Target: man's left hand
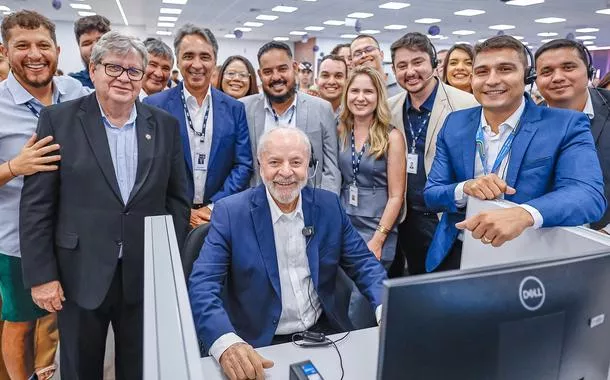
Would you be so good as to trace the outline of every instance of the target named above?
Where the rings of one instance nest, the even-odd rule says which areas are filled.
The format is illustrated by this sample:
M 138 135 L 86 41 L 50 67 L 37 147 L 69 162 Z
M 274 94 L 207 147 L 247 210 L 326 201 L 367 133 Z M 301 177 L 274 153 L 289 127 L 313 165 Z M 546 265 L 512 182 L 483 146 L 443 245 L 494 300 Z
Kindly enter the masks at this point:
M 198 209 L 191 209 L 190 222 L 191 228 L 195 228 L 202 224 L 210 222 L 211 218 L 211 209 L 207 207 L 203 207 Z
M 534 219 L 528 211 L 521 207 L 514 207 L 510 208 L 482 212 L 463 221 L 455 225 L 457 229 L 471 231 L 473 238 L 480 239 L 483 244 L 490 244 L 495 247 L 499 247 L 508 241 L 512 240 L 520 235 L 526 228 L 534 225 Z

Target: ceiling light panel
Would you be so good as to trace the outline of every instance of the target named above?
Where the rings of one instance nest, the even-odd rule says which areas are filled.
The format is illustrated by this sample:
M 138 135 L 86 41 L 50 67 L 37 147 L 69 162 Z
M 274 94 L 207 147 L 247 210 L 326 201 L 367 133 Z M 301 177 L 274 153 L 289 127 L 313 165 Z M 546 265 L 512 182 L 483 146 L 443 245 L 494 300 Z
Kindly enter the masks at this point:
M 182 13 L 182 9 L 174 8 L 161 8 L 160 11 L 161 14 L 172 14 L 179 15 Z
M 373 13 L 359 12 L 353 12 L 355 13 L 348 14 L 347 17 L 350 18 L 356 18 L 363 19 L 373 17 L 374 15 Z
M 164 27 L 171 28 L 175 27 L 175 23 L 165 22 L 158 22 L 157 25 L 157 27 Z
M 452 32 L 452 34 L 456 35 L 460 35 L 462 36 L 475 34 L 477 32 L 470 30 L 457 30 Z
M 272 11 L 277 12 L 286 13 L 290 13 L 294 12 L 299 9 L 296 7 L 286 6 L 280 5 L 273 8 L 272 7 Z M 284 38 L 286 37 L 281 37 Z
M 489 29 L 496 30 L 511 30 L 517 28 L 513 25 L 503 24 L 499 24 L 497 25 L 493 25 L 489 26 Z
M 558 33 L 554 32 L 543 32 L 536 34 L 541 37 L 554 37 L 558 35 Z
M 540 18 L 535 20 L 535 22 L 539 23 L 550 24 L 564 22 L 567 20 L 563 18 L 553 17 L 547 17 L 545 18 Z
M 279 16 L 272 15 L 268 15 L 262 14 L 256 17 L 257 20 L 269 21 L 273 21 L 279 18 Z
M 379 8 L 386 9 L 397 10 L 405 8 L 410 6 L 410 4 L 409 3 L 397 2 L 389 2 L 379 5 Z
M 74 9 L 87 10 L 91 10 L 92 8 L 90 5 L 82 3 L 71 3 L 70 6 L 71 7 Z
M 158 21 L 167 22 L 175 22 L 179 19 L 177 17 L 171 16 L 159 16 L 158 19 Z
M 189 0 L 162 0 L 162 3 L 168 4 L 181 5 L 185 5 L 188 1 Z
M 289 41 L 289 38 L 287 37 L 274 37 L 273 40 L 276 41 Z
M 414 21 L 415 23 L 426 24 L 431 24 L 436 23 L 441 21 L 441 19 L 435 18 L 421 18 Z
M 393 24 L 392 25 L 388 25 L 384 27 L 384 29 L 389 30 L 399 30 L 406 29 L 407 27 L 407 25 Z
M 591 33 L 598 32 L 599 30 L 598 28 L 594 28 L 590 27 L 588 28 L 584 28 L 576 29 L 575 31 L 579 33 Z
M 316 26 L 307 26 L 309 27 L 305 27 L 304 30 L 309 31 L 321 31 L 325 29 L 324 27 Z
M 245 22 L 243 25 L 246 27 L 260 27 L 264 25 L 264 23 L 258 22 Z
M 454 15 L 463 16 L 475 16 L 487 13 L 483 10 L 469 9 L 467 9 L 459 11 L 455 12 L 454 11 Z
M 322 23 L 325 25 L 336 26 L 340 26 L 345 25 L 345 21 L 335 20 L 328 20 Z
M 300 36 L 307 35 L 307 32 L 299 31 L 292 31 L 288 34 L 293 35 Z
M 540 4 L 545 2 L 545 0 L 512 0 L 505 3 L 509 5 L 520 6 L 528 6 L 533 5 Z

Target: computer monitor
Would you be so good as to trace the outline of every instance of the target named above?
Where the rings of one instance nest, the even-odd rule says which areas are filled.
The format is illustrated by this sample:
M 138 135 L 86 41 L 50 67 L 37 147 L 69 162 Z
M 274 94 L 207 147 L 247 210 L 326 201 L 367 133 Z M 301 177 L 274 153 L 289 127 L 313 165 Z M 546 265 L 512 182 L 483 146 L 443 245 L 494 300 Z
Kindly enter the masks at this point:
M 386 281 L 377 376 L 378 380 L 563 380 L 607 380 L 610 361 L 610 321 L 605 320 L 610 314 L 610 252 L 575 258 L 463 271 L 457 271 Z

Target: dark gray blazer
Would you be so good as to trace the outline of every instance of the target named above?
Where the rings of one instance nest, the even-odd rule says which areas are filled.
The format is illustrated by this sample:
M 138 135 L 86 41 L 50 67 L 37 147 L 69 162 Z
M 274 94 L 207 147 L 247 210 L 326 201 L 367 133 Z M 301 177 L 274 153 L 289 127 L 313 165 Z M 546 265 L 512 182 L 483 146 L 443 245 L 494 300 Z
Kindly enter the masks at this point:
M 602 89 L 589 89 L 594 111 L 594 117 L 591 121 L 591 130 L 596 147 L 598 156 L 604 179 L 605 191 L 605 195 L 606 199 L 610 199 L 610 91 Z M 610 223 L 610 208 L 608 208 L 604 214 L 603 218 L 598 222 L 590 224 L 592 229 L 601 229 Z
M 315 183 L 311 183 L 312 186 L 320 187 L 338 194 L 341 186 L 341 176 L 338 165 L 337 124 L 330 103 L 322 99 L 298 91 L 295 126 L 302 130 L 308 135 L 313 149 L 313 153 L 318 162 L 318 167 L 315 178 Z M 252 187 L 262 183 L 260 176 L 259 164 L 256 158 L 257 144 L 265 129 L 265 96 L 263 92 L 240 99 L 245 105 L 254 162 L 254 172 L 251 182 Z
M 138 151 L 138 160 L 135 185 L 126 205 L 121 198 L 99 106 L 95 94 L 46 108 L 41 113 L 37 130 L 39 138 L 51 135 L 60 146 L 61 160 L 58 171 L 38 173 L 25 178 L 20 207 L 20 235 L 24 283 L 27 289 L 53 280 L 60 280 L 67 298 L 86 309 L 96 309 L 105 298 L 117 266 L 119 247 L 123 247 L 122 258 L 123 290 L 127 303 L 139 303 L 143 300 L 144 216 L 172 214 L 180 246 L 187 233 L 190 203 L 186 196 L 186 180 L 181 140 L 177 120 L 165 112 L 137 101 L 136 127 Z

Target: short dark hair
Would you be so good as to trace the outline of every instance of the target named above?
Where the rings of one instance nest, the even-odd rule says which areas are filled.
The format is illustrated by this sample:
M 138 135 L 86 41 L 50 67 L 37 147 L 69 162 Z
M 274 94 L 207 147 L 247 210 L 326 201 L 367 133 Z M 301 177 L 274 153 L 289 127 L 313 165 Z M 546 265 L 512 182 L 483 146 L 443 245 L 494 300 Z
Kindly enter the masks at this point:
M 246 58 L 242 56 L 238 55 L 234 55 L 227 58 L 219 70 L 218 89 L 223 92 L 222 87 L 222 82 L 224 79 L 225 72 L 228 66 L 234 61 L 238 60 L 242 62 L 246 67 L 249 74 L 249 87 L 248 91 L 245 96 L 253 95 L 254 94 L 258 94 L 258 89 L 256 77 L 256 73 L 250 61 Z
M 51 38 L 54 43 L 57 44 L 55 28 L 55 24 L 50 20 L 38 12 L 27 10 L 22 10 L 9 14 L 3 18 L 1 28 L 2 39 L 7 46 L 10 38 L 10 30 L 16 27 L 19 27 L 24 29 L 33 30 L 42 27 L 48 30 Z
M 88 33 L 92 31 L 97 31 L 102 34 L 104 34 L 111 30 L 110 25 L 110 21 L 106 17 L 99 15 L 92 15 L 79 18 L 74 24 L 74 31 L 77 43 L 79 44 L 80 38 L 83 34 Z
M 349 45 L 351 50 L 351 45 L 356 41 L 360 39 L 368 38 L 373 40 L 379 49 L 380 45 L 378 41 L 374 36 L 367 34 L 360 34 L 354 38 Z
M 165 58 L 171 62 L 172 67 L 174 63 L 174 56 L 172 51 L 169 46 L 159 39 L 150 37 L 150 38 L 145 39 L 143 43 L 147 50 L 150 55 L 157 57 Z
M 431 42 L 427 36 L 421 33 L 417 32 L 412 32 L 404 35 L 392 44 L 390 48 L 391 54 L 392 63 L 394 64 L 395 54 L 397 50 L 401 48 L 405 48 L 410 50 L 424 52 L 428 54 L 430 58 L 430 62 L 433 64 L 436 56 L 434 48 Z
M 326 60 L 331 60 L 343 63 L 345 67 L 345 74 L 347 75 L 348 70 L 347 65 L 347 64 L 344 58 L 335 54 L 331 54 L 324 56 L 320 61 L 320 63 L 318 69 L 318 76 L 320 73 L 320 67 L 322 63 Z
M 486 52 L 491 50 L 508 49 L 513 50 L 517 52 L 525 71 L 529 67 L 526 48 L 520 41 L 511 36 L 505 35 L 495 36 L 475 45 L 474 50 L 474 58 L 481 53 Z
M 349 43 L 345 43 L 343 44 L 339 44 L 334 47 L 331 51 L 330 55 L 338 55 L 340 50 L 343 48 L 347 48 L 351 50 L 351 46 Z
M 265 43 L 259 50 L 257 54 L 257 59 L 260 65 L 260 60 L 262 55 L 268 52 L 268 51 L 276 49 L 285 51 L 287 53 L 288 57 L 292 59 L 293 57 L 292 52 L 289 46 L 285 43 L 277 41 L 272 41 Z
M 534 58 L 537 61 L 540 56 L 547 51 L 565 48 L 569 48 L 576 49 L 580 58 L 585 66 L 589 65 L 588 58 L 584 48 L 580 43 L 572 40 L 566 39 L 555 39 L 548 42 L 541 46 L 535 53 Z
M 174 49 L 176 56 L 178 56 L 180 43 L 185 36 L 190 35 L 199 35 L 207 42 L 212 46 L 214 54 L 214 59 L 217 59 L 218 48 L 218 44 L 216 39 L 214 35 L 210 29 L 196 26 L 190 23 L 187 23 L 178 29 L 175 36 L 174 41 Z
M 464 51 L 470 58 L 472 60 L 474 60 L 474 54 L 472 46 L 465 44 L 455 44 L 448 50 L 444 50 L 448 52 L 447 53 L 446 58 L 443 63 L 443 76 L 442 81 L 448 84 L 447 76 L 447 72 L 449 60 L 451 55 L 453 51 L 458 50 Z

